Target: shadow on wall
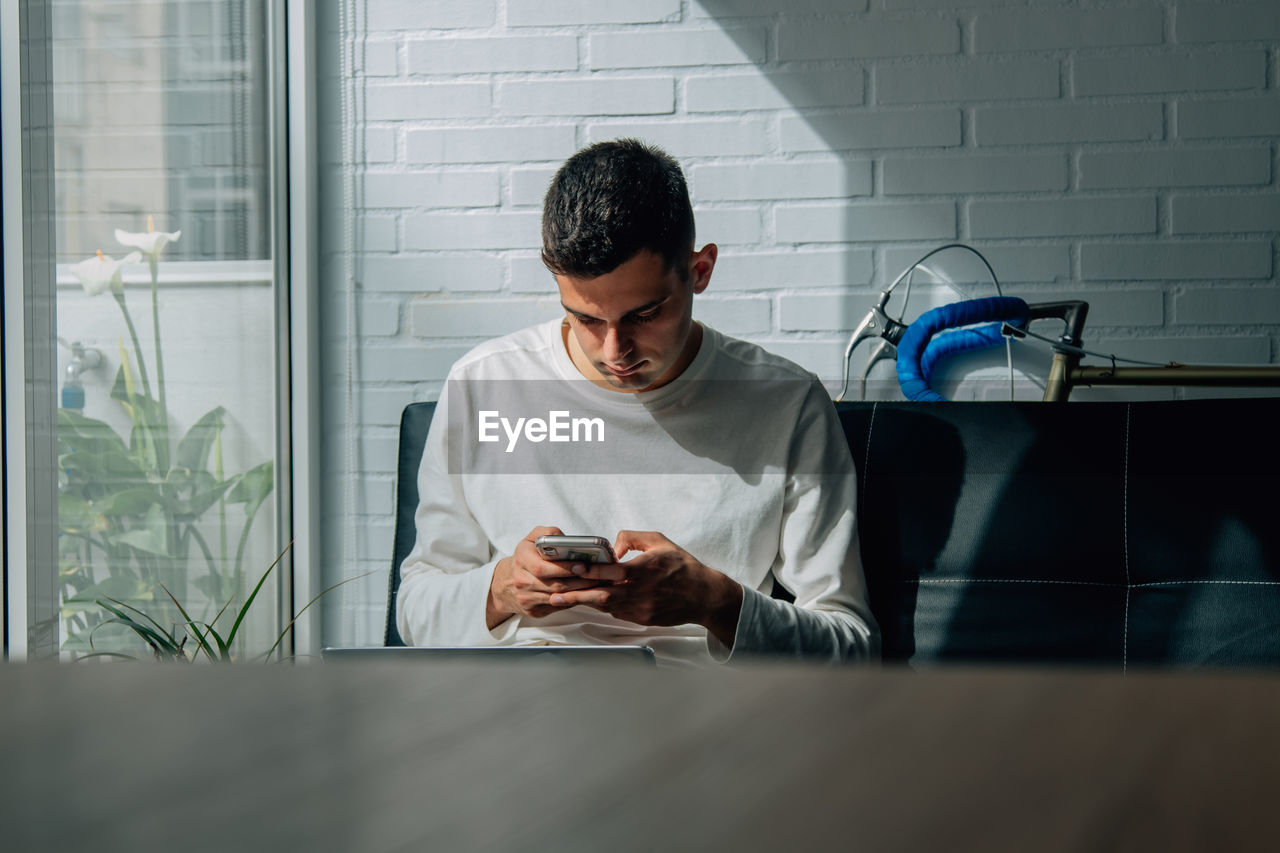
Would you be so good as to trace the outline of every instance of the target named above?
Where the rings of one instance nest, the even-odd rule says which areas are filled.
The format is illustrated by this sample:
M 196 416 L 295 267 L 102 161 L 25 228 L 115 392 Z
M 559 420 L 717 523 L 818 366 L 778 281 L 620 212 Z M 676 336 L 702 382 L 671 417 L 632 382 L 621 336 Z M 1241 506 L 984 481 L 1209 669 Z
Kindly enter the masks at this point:
M 786 198 L 804 201 L 803 207 L 789 207 L 778 214 L 776 238 L 781 245 L 820 243 L 845 246 L 841 272 L 842 289 L 823 327 L 836 333 L 853 329 L 875 300 L 867 293 L 849 292 L 873 283 L 874 266 L 871 247 L 850 246 L 846 244 L 877 239 L 849 211 L 841 208 L 842 202 L 872 194 L 872 162 L 856 149 L 867 146 L 857 140 L 854 115 L 835 109 L 867 103 L 867 82 L 862 68 L 845 68 L 837 72 L 812 73 L 779 67 L 776 51 L 771 43 L 763 61 L 756 61 L 755 67 L 799 118 L 782 132 L 792 143 L 785 147 L 800 154 L 826 154 L 837 160 L 841 168 L 827 188 L 800 192 Z M 759 27 L 743 26 L 747 14 L 755 21 L 795 18 L 795 4 L 782 0 L 695 0 L 749 56 L 760 54 Z M 842 0 L 830 0 L 831 13 L 847 14 Z M 898 273 L 882 269 L 882 274 L 891 278 Z M 813 13 L 812 2 L 805 9 Z
M 894 112 L 891 125 L 864 109 L 871 99 L 870 72 L 862 60 L 875 54 L 872 46 L 849 44 L 832 32 L 833 19 L 848 20 L 851 10 L 864 13 L 866 4 L 836 1 L 796 3 L 785 0 L 695 0 L 748 57 L 756 57 L 755 68 L 779 96 L 779 133 L 784 154 L 799 158 L 784 165 L 795 173 L 793 182 L 780 177 L 781 187 L 770 198 L 784 202 L 775 209 L 776 241 L 782 247 L 798 246 L 807 251 L 819 247 L 840 249 L 839 288 L 821 297 L 823 317 L 806 321 L 821 327 L 804 330 L 847 335 L 875 302 L 875 292 L 928 250 L 957 237 L 954 202 L 900 205 L 873 201 L 875 160 L 882 151 L 900 148 L 902 134 L 914 137 L 907 125 L 920 124 L 920 145 L 961 144 L 959 111 L 946 116 L 936 110 Z M 917 289 L 908 318 L 955 298 L 954 294 Z M 879 367 L 873 375 L 890 398 L 899 398 L 892 370 Z M 793 26 L 760 44 L 760 28 L 782 21 Z M 854 354 L 853 374 L 862 371 L 869 346 Z M 879 241 L 905 242 L 920 246 L 876 250 Z M 940 21 L 924 21 L 930 31 L 943 28 Z M 767 165 L 755 179 L 768 185 Z M 837 377 L 840 369 L 837 354 L 831 361 Z M 833 69 L 832 60 L 848 60 Z M 824 185 L 823 169 L 832 177 Z

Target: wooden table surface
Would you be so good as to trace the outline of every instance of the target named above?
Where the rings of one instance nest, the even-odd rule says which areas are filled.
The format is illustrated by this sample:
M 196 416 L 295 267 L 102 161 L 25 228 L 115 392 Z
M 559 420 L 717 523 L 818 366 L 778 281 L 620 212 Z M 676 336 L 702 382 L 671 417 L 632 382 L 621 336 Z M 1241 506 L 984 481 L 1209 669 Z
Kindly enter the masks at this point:
M 546 663 L 531 666 L 432 664 L 230 667 L 158 665 L 0 665 L 0 840 L 5 851 L 474 850 L 599 851 L 661 850 L 1280 850 L 1280 675 L 1105 675 L 1068 671 L 967 670 L 918 673 L 786 666 L 689 672 L 639 667 L 606 668 Z

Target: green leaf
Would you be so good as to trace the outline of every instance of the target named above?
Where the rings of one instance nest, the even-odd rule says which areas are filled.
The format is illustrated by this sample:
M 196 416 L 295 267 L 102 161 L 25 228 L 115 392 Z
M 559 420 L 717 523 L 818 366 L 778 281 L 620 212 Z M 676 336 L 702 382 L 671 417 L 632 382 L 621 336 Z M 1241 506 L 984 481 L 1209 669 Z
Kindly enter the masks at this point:
M 84 577 L 83 572 L 86 567 L 74 556 L 69 559 L 65 557 L 59 559 L 58 566 L 58 575 L 61 582 L 67 583 Z M 78 548 L 74 548 L 72 553 L 78 555 Z M 66 544 L 60 540 L 59 543 L 60 547 Z M 66 548 L 61 549 L 65 554 Z
M 172 556 L 169 551 L 167 540 L 168 520 L 162 508 L 153 504 L 147 513 L 142 526 L 134 528 L 126 532 L 110 537 L 111 544 L 126 545 L 144 552 L 167 557 Z
M 206 472 L 198 472 L 193 478 L 194 492 L 188 500 L 179 502 L 177 510 L 179 514 L 199 518 L 236 484 L 236 479 L 219 482 Z
M 115 449 L 98 452 L 76 451 L 63 455 L 59 460 L 60 466 L 70 474 L 77 474 L 91 482 L 107 485 L 147 483 L 146 473 L 134 457 L 124 450 Z
M 129 394 L 124 378 L 124 365 L 117 369 L 116 378 L 110 393 L 111 398 L 116 400 L 125 408 L 134 425 L 129 438 L 129 450 L 143 467 L 160 475 L 167 472 L 169 465 L 169 444 L 166 426 L 167 420 L 157 401 L 141 393 Z
M 102 453 L 112 450 L 126 454 L 127 448 L 122 438 L 105 422 L 88 417 L 68 409 L 59 409 L 57 414 L 58 422 L 58 441 L 60 454 L 76 450 L 92 453 Z
M 229 641 L 224 639 L 211 625 L 208 631 L 214 639 L 220 651 L 223 661 L 229 663 L 232 661 L 232 656 Z
M 130 398 L 125 380 L 123 363 L 117 370 L 115 378 L 111 389 L 109 393 L 110 398 L 128 406 L 130 402 Z
M 172 467 L 166 474 L 162 482 L 166 490 L 175 494 L 186 490 L 191 487 L 193 480 L 193 474 L 189 469 L 178 467 Z
M 110 600 L 147 602 L 152 601 L 154 597 L 150 586 L 138 578 L 125 575 L 114 575 L 80 592 L 73 598 L 66 601 L 66 605 L 96 604 L 97 599 L 102 598 Z
M 94 502 L 93 506 L 102 515 L 115 517 L 143 515 L 154 505 L 163 503 L 163 497 L 154 485 L 141 486 L 120 490 Z
M 174 465 L 194 472 L 206 470 L 208 457 L 219 432 L 225 427 L 225 409 L 219 406 L 204 415 L 196 421 L 178 444 Z
M 133 400 L 133 415 L 135 426 L 130 435 L 130 448 L 142 464 L 149 470 L 161 475 L 167 473 L 169 466 L 168 439 L 165 416 L 157 401 L 147 397 L 135 396 Z
M 158 632 L 128 616 L 122 609 L 109 605 L 103 600 L 99 600 L 98 604 L 116 618 L 106 620 L 94 629 L 94 634 L 100 628 L 110 624 L 120 624 L 126 626 L 141 638 L 158 654 L 174 655 L 179 651 L 178 643 L 162 629 Z M 128 607 L 119 602 L 115 602 L 123 607 Z M 90 640 L 92 644 L 92 632 Z
M 217 623 L 227 611 L 230 607 L 234 600 L 234 596 L 232 594 L 217 612 L 209 624 L 210 628 L 208 629 L 212 630 L 212 625 Z
M 144 552 L 166 557 L 171 556 L 167 549 L 164 534 L 148 528 L 139 528 L 111 537 L 111 543 L 119 545 L 125 545 Z
M 203 593 L 210 599 L 215 601 L 223 599 L 228 593 L 224 588 L 224 581 L 222 577 L 216 574 L 211 573 L 191 579 L 191 584 L 199 591 Z
M 261 505 L 270 494 L 274 487 L 273 470 L 273 462 L 268 460 L 242 474 L 227 496 L 227 503 L 245 503 L 246 516 L 251 517 L 255 515 Z
M 90 530 L 94 525 L 97 514 L 86 500 L 77 495 L 62 491 L 58 496 L 58 518 L 60 530 L 66 532 L 84 532 Z
M 199 646 L 207 655 L 212 660 L 217 660 L 213 652 L 206 640 L 197 633 L 190 629 L 197 624 L 191 618 L 185 609 L 173 594 L 165 587 L 161 583 L 161 588 L 175 605 L 186 622 L 188 630 L 188 634 L 194 636 Z
M 228 644 L 232 643 L 239 628 L 267 577 L 280 562 L 292 546 L 292 539 L 270 565 L 259 580 L 241 608 L 226 639 Z
M 163 646 L 162 641 L 155 633 L 127 619 L 112 618 L 99 623 L 90 633 L 89 639 L 90 649 L 95 648 L 93 637 L 99 629 L 116 624 L 125 626 L 135 631 L 144 642 L 152 649 L 155 656 L 160 657 L 173 654 Z
M 220 656 L 217 660 L 228 663 L 232 660 L 230 651 L 229 642 L 222 637 L 213 627 L 210 623 L 200 623 L 204 625 L 206 637 L 212 636 L 218 647 Z
M 65 619 L 77 613 L 81 613 L 96 612 L 99 608 L 95 601 L 90 601 L 71 600 L 65 601 L 60 610 L 60 617 Z
M 299 610 L 285 627 L 270 648 L 260 656 L 268 660 L 271 655 L 282 642 L 297 621 L 306 610 L 330 592 L 339 587 L 382 570 L 375 569 L 357 576 L 345 579 L 324 589 Z
M 152 625 L 156 630 L 160 632 L 167 641 L 176 648 L 179 646 L 179 640 L 172 630 L 163 626 L 151 616 L 138 608 L 123 601 L 115 599 L 106 599 L 116 606 L 131 611 L 144 619 Z M 131 618 L 118 613 L 123 618 Z
M 120 608 L 132 611 L 154 626 L 155 630 L 134 620 L 120 609 L 108 605 L 100 599 L 99 604 L 116 616 L 117 620 L 108 620 L 106 624 L 117 621 L 130 627 L 152 647 L 157 657 L 165 657 L 177 660 L 186 660 L 184 649 L 186 637 L 181 640 L 169 629 L 164 628 L 153 618 L 144 612 L 121 601 L 108 599 Z
M 66 641 L 63 642 L 61 650 L 68 652 L 86 652 L 90 650 L 90 646 L 86 635 L 70 632 Z

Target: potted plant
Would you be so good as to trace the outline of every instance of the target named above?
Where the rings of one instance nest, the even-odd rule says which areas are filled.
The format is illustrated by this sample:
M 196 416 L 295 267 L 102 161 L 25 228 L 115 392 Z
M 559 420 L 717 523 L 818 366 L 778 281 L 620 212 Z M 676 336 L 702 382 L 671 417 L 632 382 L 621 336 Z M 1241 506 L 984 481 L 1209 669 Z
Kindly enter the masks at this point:
M 99 623 L 94 630 L 114 624 L 125 626 L 148 646 L 156 660 L 194 662 L 202 655 L 210 662 L 230 663 L 238 659 L 234 651 L 237 635 L 262 586 L 288 550 L 290 543 L 264 572 L 244 602 L 233 614 L 234 618 L 229 630 L 222 634 L 214 627 L 231 606 L 233 599 L 229 599 L 209 622 L 192 619 L 187 610 L 167 588 L 162 588 L 181 616 L 182 622 L 171 622 L 168 627 L 139 608 L 117 599 L 100 599 L 96 602 L 110 617 Z M 269 661 L 304 612 L 333 589 L 365 575 L 341 581 L 323 590 L 296 613 L 268 649 L 251 659 Z M 95 651 L 80 658 L 111 657 L 134 659 L 134 655 L 113 651 Z M 186 647 L 188 640 L 193 640 L 191 648 Z

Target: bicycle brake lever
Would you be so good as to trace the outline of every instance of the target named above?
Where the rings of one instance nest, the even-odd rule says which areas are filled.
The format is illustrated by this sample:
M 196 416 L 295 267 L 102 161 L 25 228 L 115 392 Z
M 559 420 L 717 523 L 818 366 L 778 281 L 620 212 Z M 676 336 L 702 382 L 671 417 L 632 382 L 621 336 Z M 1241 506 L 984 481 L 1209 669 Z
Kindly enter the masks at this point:
M 884 310 L 884 306 L 887 301 L 888 291 L 882 294 L 881 302 L 873 307 L 855 328 L 845 349 L 842 365 L 842 385 L 839 395 L 835 398 L 836 402 L 843 400 L 848 389 L 849 373 L 849 360 L 854 350 L 862 341 L 874 338 L 880 338 L 890 329 L 890 322 Z
M 896 360 L 896 345 L 886 339 L 882 339 L 873 350 L 866 364 L 860 377 L 859 388 L 859 400 L 866 400 L 866 383 L 870 372 L 877 362 L 887 360 Z

